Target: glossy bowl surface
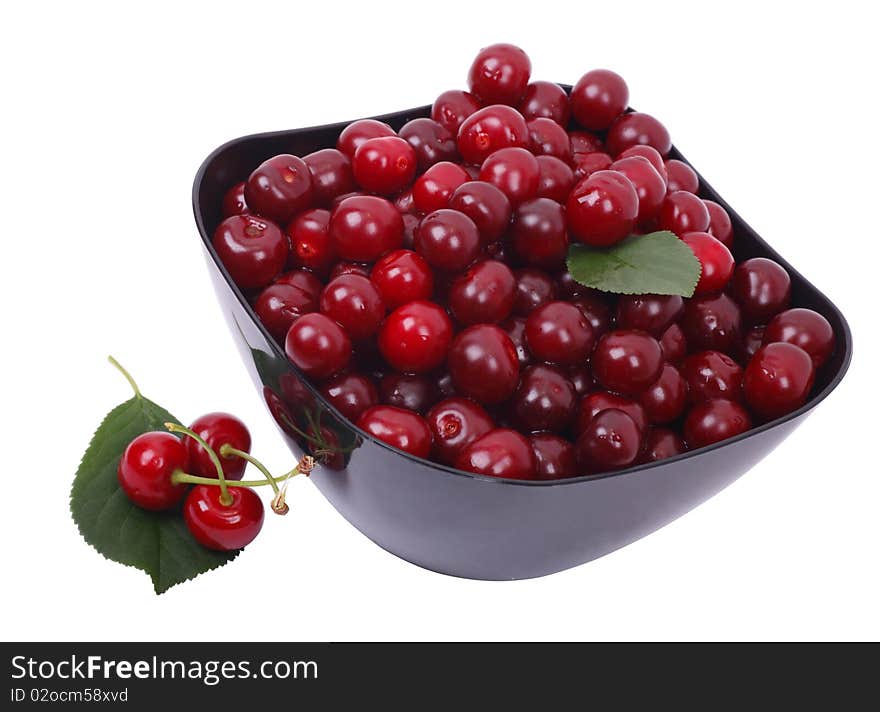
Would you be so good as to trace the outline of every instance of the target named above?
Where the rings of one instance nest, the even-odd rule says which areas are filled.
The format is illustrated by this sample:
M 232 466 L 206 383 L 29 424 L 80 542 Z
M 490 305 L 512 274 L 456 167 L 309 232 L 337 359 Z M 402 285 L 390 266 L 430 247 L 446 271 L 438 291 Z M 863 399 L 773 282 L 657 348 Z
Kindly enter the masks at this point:
M 472 475 L 403 453 L 373 439 L 340 416 L 288 361 L 283 351 L 258 321 L 248 298 L 232 281 L 211 245 L 211 234 L 218 223 L 224 190 L 244 178 L 264 159 L 280 153 L 304 154 L 334 145 L 338 134 L 349 122 L 248 136 L 225 143 L 205 160 L 194 179 L 193 202 L 195 218 L 217 297 L 246 367 L 294 455 L 315 454 L 324 462 L 310 477 L 337 510 L 368 538 L 397 556 L 433 571 L 476 579 L 505 580 L 542 576 L 582 564 L 629 544 L 667 524 L 731 484 L 779 444 L 841 382 L 851 360 L 852 338 L 849 326 L 835 305 L 759 237 L 700 176 L 700 196 L 718 202 L 730 213 L 735 233 L 734 255 L 737 261 L 759 256 L 775 259 L 789 271 L 792 279 L 792 305 L 815 309 L 831 322 L 838 340 L 835 354 L 818 374 L 812 397 L 802 408 L 732 439 L 659 462 L 603 475 L 548 482 L 502 480 Z M 410 119 L 430 115 L 427 106 L 375 117 L 398 129 Z M 684 159 L 674 147 L 669 157 Z

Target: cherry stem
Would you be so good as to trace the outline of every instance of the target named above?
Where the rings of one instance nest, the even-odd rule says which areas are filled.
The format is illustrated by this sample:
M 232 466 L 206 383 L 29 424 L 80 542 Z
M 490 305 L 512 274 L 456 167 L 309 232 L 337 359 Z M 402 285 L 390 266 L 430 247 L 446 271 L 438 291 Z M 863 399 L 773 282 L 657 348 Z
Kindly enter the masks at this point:
M 136 397 L 141 398 L 143 397 L 135 381 L 129 372 L 111 355 L 108 358 L 109 362 L 125 377 L 133 390 Z
M 249 453 L 235 448 L 228 443 L 225 443 L 220 447 L 219 454 L 224 457 L 236 456 L 255 466 L 265 477 L 267 481 L 272 487 L 277 496 L 280 491 L 277 484 L 268 470 L 263 464 Z
M 205 478 L 212 484 L 219 484 L 221 490 L 221 494 L 219 499 L 221 504 L 228 506 L 232 504 L 233 500 L 227 489 L 228 484 L 223 471 L 222 464 L 217 454 L 213 449 L 202 437 L 192 430 L 181 425 L 169 422 L 165 424 L 166 429 L 171 432 L 183 434 L 193 439 L 197 442 L 205 449 L 216 469 L 217 473 L 217 480 L 212 480 L 212 478 Z
M 281 476 L 277 477 L 269 477 L 268 481 L 264 479 L 258 480 L 245 480 L 237 481 L 233 480 L 224 482 L 227 487 L 256 487 L 270 485 L 276 486 L 280 483 L 282 484 L 290 478 L 299 474 L 307 474 L 305 471 L 301 472 L 299 464 L 292 471 Z M 220 481 L 215 478 L 205 477 L 194 475 L 179 470 L 172 474 L 172 481 L 176 484 L 187 483 L 185 484 L 219 485 Z

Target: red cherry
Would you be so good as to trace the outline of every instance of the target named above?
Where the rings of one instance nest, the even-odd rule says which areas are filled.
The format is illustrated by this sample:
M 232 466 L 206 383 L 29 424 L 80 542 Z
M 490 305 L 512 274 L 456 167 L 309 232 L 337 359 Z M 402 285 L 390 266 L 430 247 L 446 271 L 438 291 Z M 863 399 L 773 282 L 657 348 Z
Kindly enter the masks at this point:
M 681 317 L 684 310 L 684 300 L 678 295 L 659 295 L 645 294 L 643 295 L 620 295 L 617 306 L 617 326 L 622 329 L 646 331 L 656 338 L 661 337 L 668 328 Z
M 593 353 L 591 361 L 594 374 L 598 382 L 606 389 L 628 395 L 637 395 L 653 384 L 660 375 L 664 363 L 659 343 L 647 333 L 633 330 L 616 330 L 603 335 L 599 340 Z
M 571 149 L 569 137 L 564 128 L 550 118 L 538 118 L 528 121 L 527 125 L 530 136 L 530 151 L 535 155 L 551 155 L 566 161 L 571 159 Z
M 221 211 L 224 218 L 244 214 L 249 212 L 244 194 L 245 182 L 239 182 L 226 191 L 223 198 Z
M 184 443 L 177 437 L 167 432 L 149 432 L 137 436 L 126 448 L 118 464 L 117 473 L 119 484 L 129 499 L 141 508 L 155 511 L 168 509 L 174 506 L 183 498 L 187 491 L 186 485 L 172 483 L 171 477 L 175 471 L 186 471 L 189 464 L 188 452 Z
M 600 171 L 608 170 L 613 162 L 612 157 L 606 153 L 602 152 L 590 152 L 588 153 L 578 153 L 573 156 L 572 163 L 574 180 L 576 185 L 587 178 Z
M 669 192 L 660 210 L 658 227 L 662 230 L 669 230 L 680 236 L 690 232 L 705 232 L 709 226 L 709 213 L 704 203 L 694 194 L 683 191 Z
M 595 391 L 584 396 L 579 404 L 575 425 L 575 432 L 580 435 L 599 413 L 608 409 L 614 409 L 622 411 L 631 417 L 636 424 L 641 433 L 647 429 L 647 416 L 641 404 L 622 396 L 602 391 Z
M 334 377 L 322 386 L 321 391 L 329 403 L 337 409 L 343 416 L 355 423 L 364 411 L 378 403 L 378 396 L 376 388 L 371 380 L 362 375 L 355 373 L 343 373 Z
M 663 156 L 667 155 L 671 149 L 671 141 L 668 130 L 656 118 L 644 113 L 635 112 L 622 115 L 616 119 L 609 129 L 606 141 L 609 151 L 612 155 L 617 156 L 625 150 L 636 145 L 648 145 L 654 148 Z
M 737 356 L 742 363 L 747 363 L 762 345 L 765 329 L 765 325 L 758 325 L 748 329 L 743 336 L 736 352 Z
M 529 365 L 532 359 L 525 343 L 525 319 L 520 317 L 511 317 L 505 321 L 501 325 L 511 340 L 516 350 L 517 358 L 521 369 Z
M 536 474 L 537 464 L 530 442 L 522 435 L 514 430 L 504 429 L 495 429 L 478 438 L 463 449 L 457 458 L 455 465 L 459 469 L 475 473 L 480 475 L 513 479 L 533 479 Z
M 691 232 L 683 234 L 681 238 L 691 249 L 701 264 L 701 273 L 694 291 L 695 296 L 715 293 L 721 291 L 731 279 L 735 265 L 734 260 L 730 252 L 723 244 L 706 232 Z
M 475 264 L 453 282 L 448 293 L 449 306 L 452 313 L 459 323 L 465 325 L 480 323 L 497 323 L 507 318 L 513 308 L 516 282 L 513 274 L 507 266 L 495 260 L 485 260 Z
M 368 338 L 376 332 L 385 314 L 385 308 L 378 290 L 368 278 L 353 273 L 335 278 L 324 288 L 320 298 L 320 311 L 341 325 L 351 339 L 360 340 Z
M 680 326 L 676 323 L 667 328 L 662 335 L 659 340 L 663 354 L 665 360 L 671 363 L 676 363 L 683 359 L 687 353 L 687 342 L 683 331 Z
M 608 302 L 602 297 L 587 292 L 573 299 L 571 303 L 578 308 L 592 328 L 594 338 L 597 339 L 605 333 L 610 330 L 614 317 Z
M 578 476 L 575 447 L 571 442 L 559 436 L 548 433 L 539 433 L 531 436 L 529 440 L 536 459 L 536 478 L 542 480 L 554 480 Z
M 453 341 L 448 354 L 447 366 L 456 390 L 461 394 L 472 398 L 484 405 L 489 405 L 502 402 L 512 395 L 517 385 L 519 377 L 519 365 L 515 347 L 508 335 L 498 326 L 487 324 L 480 324 L 469 327 L 458 334 Z
M 397 371 L 411 373 L 425 373 L 439 366 L 446 358 L 453 331 L 451 322 L 443 309 L 437 305 L 426 301 L 414 301 L 399 307 L 389 314 L 379 331 L 378 345 L 384 359 Z
M 441 209 L 430 213 L 422 219 L 415 237 L 415 247 L 417 252 L 432 266 L 438 269 L 450 271 L 459 271 L 468 266 L 479 255 L 480 243 L 480 235 L 474 222 L 463 213 L 450 209 Z
M 316 151 L 303 157 L 310 173 L 313 191 L 313 199 L 314 203 L 323 207 L 330 207 L 332 203 L 338 196 L 354 191 L 356 187 L 349 158 L 339 150 L 331 148 Z
M 686 448 L 683 440 L 672 430 L 667 428 L 657 427 L 650 429 L 645 439 L 645 445 L 639 462 L 654 462 L 669 458 L 685 452 Z
M 815 372 L 813 361 L 808 353 L 796 345 L 785 342 L 774 342 L 761 347 L 750 361 L 743 376 L 743 390 L 747 404 L 757 415 L 768 420 L 779 417 L 799 408 L 806 402 L 813 384 Z
M 516 284 L 513 310 L 516 315 L 526 316 L 538 307 L 546 303 L 556 300 L 558 292 L 555 282 L 543 270 L 529 269 L 520 269 L 514 273 Z
M 524 96 L 531 72 L 531 63 L 526 53 L 520 48 L 510 44 L 500 43 L 481 49 L 470 68 L 468 76 L 468 85 L 472 94 L 485 104 L 507 104 L 515 107 Z
M 368 264 L 352 262 L 340 261 L 335 264 L 329 275 L 328 280 L 330 281 L 344 275 L 355 274 L 360 276 L 369 277 L 370 273 L 370 268 Z
M 231 498 L 230 504 L 221 502 L 221 488 L 213 485 L 196 485 L 187 496 L 183 511 L 184 520 L 192 536 L 204 547 L 219 551 L 231 551 L 243 548 L 252 542 L 260 532 L 264 518 L 264 507 L 259 497 L 252 489 L 244 487 L 230 487 L 227 492 Z
M 713 399 L 698 403 L 688 412 L 684 424 L 684 436 L 689 448 L 694 449 L 710 445 L 738 435 L 747 431 L 751 428 L 751 420 L 745 409 L 737 403 L 723 399 Z
M 527 147 L 529 143 L 529 132 L 524 118 L 512 107 L 501 105 L 492 105 L 475 112 L 465 119 L 459 128 L 457 142 L 460 155 L 467 163 L 480 164 L 490 155 L 500 149 L 510 147 Z
M 510 201 L 501 189 L 489 183 L 481 181 L 471 181 L 463 184 L 454 191 L 449 202 L 449 208 L 459 211 L 469 217 L 475 224 L 479 232 L 482 244 L 486 245 L 499 239 L 507 229 L 510 222 L 512 209 Z
M 640 395 L 640 401 L 650 422 L 654 424 L 665 424 L 674 421 L 683 414 L 687 402 L 688 386 L 683 377 L 675 367 L 668 363 L 664 363 L 660 375 L 657 380 Z
M 426 417 L 428 425 L 433 437 L 433 453 L 442 462 L 452 465 L 461 451 L 477 439 L 494 428 L 493 420 L 480 405 L 466 398 L 455 397 L 443 400 L 432 407 Z
M 285 339 L 285 350 L 288 358 L 308 376 L 316 378 L 326 378 L 339 372 L 347 365 L 351 357 L 352 349 L 350 339 L 339 325 L 323 314 L 311 313 L 299 317 L 290 328 Z
M 286 233 L 290 243 L 290 254 L 288 260 L 289 266 L 308 268 L 318 274 L 324 275 L 328 273 L 336 258 L 335 252 L 329 232 L 330 212 L 323 209 L 312 209 L 301 213 L 287 226 Z
M 791 280 L 786 270 L 775 261 L 765 258 L 753 258 L 743 262 L 737 266 L 732 279 L 732 294 L 739 304 L 745 317 L 753 323 L 765 324 L 774 316 L 788 307 L 791 294 Z
M 742 320 L 739 306 L 724 293 L 692 298 L 685 303 L 685 311 L 681 321 L 681 326 L 689 347 L 695 350 L 714 350 L 733 354 L 742 333 Z
M 699 180 L 695 171 L 687 164 L 682 161 L 675 159 L 669 159 L 665 161 L 668 178 L 668 189 L 670 193 L 678 191 L 683 191 L 695 194 L 699 191 Z
M 448 206 L 452 195 L 457 188 L 469 180 L 468 174 L 457 164 L 443 161 L 433 165 L 422 175 L 415 182 L 412 193 L 415 206 L 420 211 L 428 213 Z
M 542 155 L 536 157 L 539 169 L 539 179 L 536 197 L 548 198 L 563 205 L 566 201 L 569 193 L 574 183 L 574 174 L 571 168 L 564 162 L 553 156 Z
M 480 180 L 494 185 L 503 191 L 513 205 L 515 206 L 535 196 L 537 192 L 540 172 L 536 157 L 526 149 L 517 147 L 500 148 L 487 157 L 481 166 L 479 177 Z
M 385 255 L 377 261 L 370 275 L 371 280 L 378 290 L 386 307 L 392 309 L 412 301 L 429 299 L 433 291 L 434 282 L 433 273 L 425 260 L 416 252 L 409 250 L 396 250 Z
M 563 266 L 568 250 L 568 238 L 566 233 L 563 207 L 558 203 L 546 198 L 537 198 L 523 203 L 515 211 L 512 230 L 512 242 L 514 250 L 523 262 L 530 266 L 548 269 L 555 269 Z
M 278 342 L 283 342 L 289 328 L 296 319 L 304 314 L 317 311 L 321 284 L 312 274 L 301 270 L 296 270 L 281 277 L 262 291 L 255 304 L 255 313 L 270 333 Z
M 813 310 L 802 308 L 795 308 L 782 312 L 774 317 L 765 329 L 763 343 L 786 342 L 800 347 L 810 355 L 816 367 L 821 367 L 830 357 L 834 349 L 835 339 L 833 330 L 827 319 Z
M 417 169 L 417 160 L 416 153 L 407 141 L 397 136 L 386 136 L 366 140 L 357 149 L 352 160 L 352 167 L 355 180 L 364 190 L 383 195 L 391 195 L 400 191 L 410 185 L 415 177 Z
M 645 145 L 635 145 L 625 150 L 618 156 L 618 160 L 635 156 L 642 157 L 648 160 L 661 176 L 667 186 L 669 179 L 667 169 L 663 158 L 655 148 Z
M 599 136 L 588 132 L 575 130 L 569 132 L 569 140 L 571 153 L 575 159 L 581 154 L 597 153 L 605 153 L 605 148 L 604 144 Z M 612 160 L 609 155 L 609 165 Z
M 552 120 L 563 127 L 567 126 L 570 114 L 569 97 L 559 85 L 545 81 L 536 81 L 527 85 L 524 95 L 518 107 L 519 111 L 527 121 L 538 118 L 547 118 Z
M 445 128 L 454 135 L 457 135 L 461 124 L 471 115 L 481 108 L 478 99 L 468 92 L 457 90 L 450 90 L 439 94 L 432 107 L 431 118 Z
M 710 217 L 710 222 L 707 231 L 729 248 L 733 245 L 733 229 L 731 219 L 727 212 L 722 206 L 715 202 L 710 200 L 703 200 Z
M 592 329 L 579 309 L 569 302 L 556 301 L 547 303 L 533 310 L 527 318 L 525 331 L 526 341 L 529 349 L 538 359 L 562 365 L 575 365 L 585 362 L 593 348 L 594 336 Z
M 737 401 L 741 400 L 741 389 L 743 370 L 731 357 L 717 351 L 707 350 L 690 355 L 682 362 L 681 373 L 688 386 L 689 401 L 695 403 L 715 398 L 721 398 Z
M 354 196 L 345 199 L 338 204 L 331 214 L 329 229 L 331 239 L 336 252 L 342 259 L 354 261 L 372 262 L 388 251 L 401 247 L 403 240 L 403 220 L 393 204 L 383 198 L 372 196 Z
M 248 214 L 229 217 L 221 222 L 214 233 L 212 243 L 214 248 L 233 281 L 243 289 L 260 288 L 270 283 L 283 269 L 288 259 L 289 245 L 288 241 L 277 225 L 270 221 L 257 216 Z
M 623 411 L 612 408 L 599 412 L 579 436 L 576 445 L 577 460 L 582 467 L 594 473 L 598 473 L 626 467 L 634 463 L 639 453 L 641 442 L 641 432 L 634 420 Z
M 422 414 L 426 412 L 438 399 L 441 395 L 434 381 L 426 376 L 411 374 L 390 373 L 384 376 L 379 385 L 379 400 L 384 404 L 406 409 Z
M 337 141 L 336 148 L 352 161 L 357 149 L 368 140 L 374 138 L 396 136 L 395 132 L 388 124 L 372 119 L 363 119 L 351 123 L 341 132 Z
M 592 247 L 607 247 L 615 244 L 631 234 L 638 214 L 639 206 L 638 195 L 631 181 L 619 172 L 602 169 L 576 185 L 567 202 L 566 215 L 568 229 L 574 238 Z
M 203 438 L 219 457 L 225 478 L 231 480 L 241 480 L 248 462 L 237 456 L 224 456 L 221 452 L 221 447 L 225 444 L 244 452 L 250 452 L 251 438 L 249 431 L 243 422 L 231 414 L 219 412 L 214 412 L 202 416 L 190 425 L 190 429 Z M 217 478 L 216 468 L 207 451 L 195 440 L 189 437 L 184 440 L 188 453 L 190 473 L 199 476 Z
M 432 441 L 431 434 L 425 419 L 416 413 L 402 408 L 384 405 L 379 405 L 369 409 L 362 414 L 357 426 L 377 439 L 415 456 L 425 458 L 430 454 Z
M 247 204 L 251 210 L 278 223 L 286 223 L 298 212 L 310 207 L 313 197 L 313 191 L 309 169 L 306 163 L 299 157 L 287 154 L 281 154 L 265 161 L 253 172 L 247 180 L 244 193 Z
M 574 386 L 564 373 L 558 369 L 547 365 L 535 365 L 529 367 L 523 372 L 520 384 L 512 398 L 511 402 L 513 419 L 522 430 L 531 432 L 540 431 L 561 431 L 567 427 L 574 415 L 577 403 Z
M 666 194 L 666 186 L 662 177 L 645 157 L 632 156 L 619 159 L 610 165 L 610 170 L 618 171 L 628 178 L 636 190 L 639 199 L 637 219 L 640 224 L 649 221 L 657 216 L 663 204 Z
M 419 171 L 424 171 L 437 163 L 444 161 L 456 161 L 458 157 L 456 137 L 451 131 L 435 120 L 422 117 L 411 120 L 400 129 L 399 136 L 408 142 L 416 153 Z
M 577 122 L 585 128 L 592 131 L 602 131 L 608 129 L 617 118 L 626 110 L 629 100 L 629 90 L 623 78 L 609 70 L 599 69 L 588 72 L 580 78 L 573 88 L 571 94 L 571 109 Z

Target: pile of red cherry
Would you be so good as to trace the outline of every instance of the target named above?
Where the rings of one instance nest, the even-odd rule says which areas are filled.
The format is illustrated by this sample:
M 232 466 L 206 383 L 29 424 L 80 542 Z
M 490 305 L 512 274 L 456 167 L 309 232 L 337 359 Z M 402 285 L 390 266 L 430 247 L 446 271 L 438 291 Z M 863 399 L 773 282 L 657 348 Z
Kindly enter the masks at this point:
M 699 178 L 685 162 L 667 158 L 672 145 L 666 128 L 649 114 L 628 111 L 628 85 L 607 69 L 588 72 L 568 94 L 556 84 L 530 80 L 531 60 L 515 45 L 497 44 L 481 50 L 469 70 L 469 91 L 446 91 L 434 102 L 430 118 L 415 118 L 397 131 L 376 120 L 359 120 L 344 128 L 335 146 L 301 157 L 281 155 L 268 159 L 225 195 L 213 245 L 234 281 L 252 297 L 256 313 L 298 368 L 319 386 L 329 402 L 366 432 L 402 450 L 483 475 L 523 479 L 551 479 L 603 472 L 668 457 L 729 438 L 800 407 L 809 396 L 816 370 L 831 356 L 835 338 L 827 319 L 808 309 L 790 309 L 790 278 L 772 259 L 754 258 L 736 265 L 731 252 L 735 238 L 728 213 L 719 204 L 698 197 Z M 673 231 L 692 249 L 703 269 L 693 296 L 613 295 L 586 288 L 575 281 L 564 264 L 570 240 L 605 249 L 628 236 L 660 229 Z

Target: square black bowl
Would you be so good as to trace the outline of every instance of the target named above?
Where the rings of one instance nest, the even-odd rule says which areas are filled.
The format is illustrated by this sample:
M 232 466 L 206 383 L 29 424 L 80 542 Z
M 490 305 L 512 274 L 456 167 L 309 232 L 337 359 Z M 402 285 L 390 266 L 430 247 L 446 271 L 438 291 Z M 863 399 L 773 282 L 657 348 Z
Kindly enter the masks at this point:
M 792 304 L 817 310 L 829 320 L 837 337 L 836 352 L 818 374 L 812 397 L 801 409 L 728 440 L 665 460 L 600 476 L 545 482 L 518 481 L 481 477 L 408 455 L 372 438 L 342 417 L 298 371 L 260 323 L 246 297 L 232 281 L 211 245 L 212 232 L 221 219 L 220 206 L 225 189 L 246 178 L 261 161 L 280 153 L 301 155 L 332 146 L 346 123 L 253 135 L 233 140 L 214 151 L 199 168 L 193 187 L 194 214 L 216 293 L 247 368 L 294 455 L 316 454 L 325 463 L 314 471 L 311 480 L 346 519 L 375 543 L 401 558 L 434 571 L 475 579 L 506 580 L 541 576 L 582 564 L 626 545 L 664 526 L 726 487 L 776 447 L 842 380 L 852 356 L 852 335 L 839 310 L 766 243 L 700 178 L 700 195 L 720 203 L 731 215 L 735 234 L 734 255 L 738 261 L 758 256 L 774 259 L 788 270 L 792 280 Z M 407 121 L 431 114 L 427 106 L 375 117 L 398 129 Z M 675 148 L 669 156 L 683 159 Z

